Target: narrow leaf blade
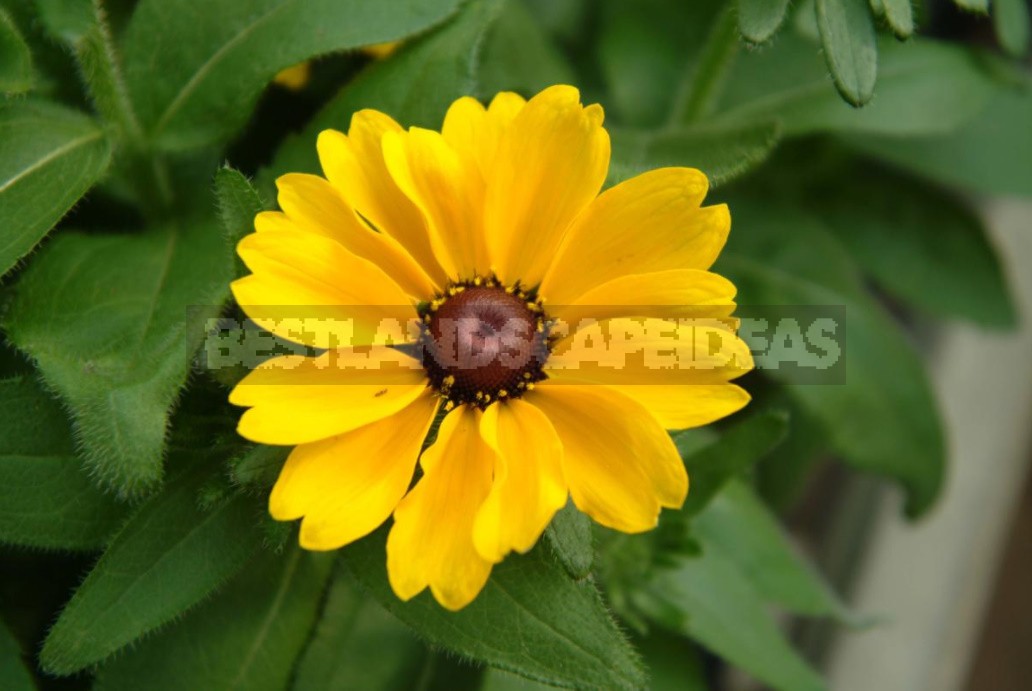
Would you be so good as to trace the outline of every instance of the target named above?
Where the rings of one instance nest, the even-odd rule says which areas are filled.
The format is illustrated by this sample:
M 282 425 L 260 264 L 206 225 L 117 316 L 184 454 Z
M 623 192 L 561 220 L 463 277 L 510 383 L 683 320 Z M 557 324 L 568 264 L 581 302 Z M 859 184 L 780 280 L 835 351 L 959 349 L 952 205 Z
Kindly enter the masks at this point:
M 32 87 L 33 75 L 31 56 L 28 46 L 11 17 L 4 9 L 0 7 L 0 93 L 9 94 L 16 94 L 26 92 Z
M 839 92 L 846 101 L 857 107 L 864 106 L 873 96 L 877 73 L 877 50 L 875 30 L 869 7 L 865 0 L 816 0 L 816 8 L 819 30 L 827 64 Z
M 756 44 L 765 43 L 771 39 L 781 26 L 786 16 L 789 4 L 788 0 L 738 0 L 738 9 L 739 29 L 743 37 L 750 42 Z

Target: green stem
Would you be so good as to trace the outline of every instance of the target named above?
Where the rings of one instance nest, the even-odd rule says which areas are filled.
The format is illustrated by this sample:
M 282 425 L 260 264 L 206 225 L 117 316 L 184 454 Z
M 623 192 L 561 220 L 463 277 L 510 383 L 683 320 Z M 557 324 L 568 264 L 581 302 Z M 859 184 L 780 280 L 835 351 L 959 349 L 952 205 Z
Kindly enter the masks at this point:
M 161 215 L 172 205 L 173 193 L 166 164 L 163 157 L 153 151 L 134 109 L 126 85 L 102 0 L 93 0 L 95 26 L 77 43 L 76 53 L 86 86 L 98 113 L 113 129 L 126 157 L 130 183 L 135 187 L 142 203 L 152 214 Z
M 687 71 L 668 121 L 669 127 L 696 122 L 710 113 L 720 94 L 720 90 L 737 54 L 739 43 L 737 24 L 734 13 L 728 8 L 718 15 L 701 50 L 695 69 Z

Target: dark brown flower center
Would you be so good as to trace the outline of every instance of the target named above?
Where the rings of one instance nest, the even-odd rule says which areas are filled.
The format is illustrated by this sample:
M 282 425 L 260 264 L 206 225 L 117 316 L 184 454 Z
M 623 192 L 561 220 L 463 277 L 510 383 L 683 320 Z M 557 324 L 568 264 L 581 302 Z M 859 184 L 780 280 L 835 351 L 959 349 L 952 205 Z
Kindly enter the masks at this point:
M 476 279 L 449 287 L 446 294 L 432 301 L 423 311 L 422 359 L 431 383 L 451 405 L 472 404 L 485 407 L 495 400 L 518 397 L 544 377 L 542 366 L 548 354 L 545 319 L 539 301 L 517 288 L 505 288 L 492 279 Z

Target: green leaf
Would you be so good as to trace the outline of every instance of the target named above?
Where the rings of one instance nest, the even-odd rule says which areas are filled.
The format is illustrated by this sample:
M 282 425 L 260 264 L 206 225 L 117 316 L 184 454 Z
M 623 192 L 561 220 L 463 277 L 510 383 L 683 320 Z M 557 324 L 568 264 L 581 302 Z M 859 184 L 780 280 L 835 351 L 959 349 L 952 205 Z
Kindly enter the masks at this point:
M 33 86 L 33 71 L 30 51 L 13 20 L 4 9 L 0 7 L 0 93 L 9 94 L 15 94 L 27 91 Z
M 908 38 L 912 35 L 914 30 L 913 9 L 911 4 L 911 0 L 881 0 L 884 12 L 884 17 L 898 39 L 904 39 Z
M 87 550 L 101 547 L 122 521 L 125 511 L 113 498 L 100 492 L 82 470 L 76 454 L 68 420 L 58 403 L 29 377 L 0 381 L 0 417 L 5 423 L 0 429 L 0 543 L 50 549 Z
M 478 67 L 477 95 L 488 102 L 496 93 L 507 90 L 532 95 L 548 86 L 563 83 L 568 84 L 577 82 L 571 66 L 521 0 L 508 0 L 485 38 Z
M 647 636 L 636 640 L 636 647 L 641 653 L 646 663 L 649 673 L 650 691 L 710 691 L 710 686 L 707 681 L 703 662 L 695 645 L 681 636 L 672 635 L 663 630 L 655 629 L 649 631 Z
M 849 166 L 847 177 L 835 177 L 837 188 L 815 196 L 819 210 L 828 227 L 850 251 L 856 261 L 885 290 L 908 303 L 937 315 L 959 317 L 990 327 L 1013 326 L 1016 322 L 1016 311 L 1005 281 L 1000 261 L 986 234 L 986 229 L 977 215 L 957 197 L 903 175 L 877 168 L 854 165 Z
M 235 258 L 236 276 L 240 277 L 247 273 L 246 268 L 235 252 L 236 245 L 244 236 L 253 232 L 255 215 L 267 208 L 259 193 L 244 175 L 228 166 L 224 166 L 216 172 L 214 182 L 216 199 L 227 245 Z
M 635 604 L 659 624 L 675 632 L 691 637 L 715 653 L 775 688 L 787 691 L 806 691 L 826 688 L 823 681 L 788 644 L 767 613 L 765 606 L 752 587 L 732 564 L 716 553 L 707 553 L 697 558 L 671 557 L 672 566 L 656 568 L 644 588 L 635 595 Z
M 556 557 L 566 570 L 569 575 L 576 579 L 586 578 L 591 570 L 594 558 L 593 536 L 590 518 L 581 512 L 573 505 L 572 501 L 568 501 L 567 505 L 557 513 L 545 531 L 545 535 Z
M 34 691 L 36 687 L 31 674 L 25 664 L 20 646 L 3 622 L 0 620 L 0 687 L 6 691 Z
M 704 124 L 668 130 L 645 132 L 610 129 L 613 150 L 609 173 L 608 184 L 614 184 L 651 169 L 666 166 L 687 166 L 701 169 L 709 178 L 711 185 L 718 186 L 742 175 L 761 164 L 776 146 L 780 130 L 775 123 L 739 124 L 727 126 L 720 124 Z
M 786 313 L 770 306 L 829 306 L 845 316 L 845 323 L 836 330 L 839 343 L 844 335 L 841 353 L 842 380 L 824 384 L 793 383 L 792 372 L 775 367 L 762 370 L 773 379 L 784 379 L 788 392 L 825 425 L 833 448 L 853 467 L 895 478 L 907 490 L 907 513 L 914 518 L 930 508 L 942 487 L 945 459 L 942 425 L 921 359 L 884 310 L 863 292 L 859 276 L 843 248 L 811 217 L 769 199 L 760 202 L 743 198 L 731 200 L 739 228 L 750 228 L 750 232 L 734 234 L 716 269 L 737 284 L 739 305 L 751 307 L 751 317 L 766 316 L 773 325 Z M 784 243 L 784 237 L 792 237 L 794 242 Z M 763 344 L 753 342 L 754 350 Z
M 427 592 L 406 603 L 398 599 L 389 587 L 386 572 L 384 529 L 348 548 L 344 553 L 346 562 L 361 584 L 386 608 L 433 645 L 442 647 L 461 656 L 557 686 L 626 689 L 644 688 L 645 679 L 637 657 L 611 617 L 591 579 L 572 581 L 560 565 L 543 555 L 540 547 L 525 556 L 511 556 L 494 568 L 492 576 L 478 597 L 460 612 L 449 612 L 438 605 Z
M 5 230 L 0 245 L 0 275 L 4 274 L 25 256 L 98 179 L 107 167 L 111 154 L 110 145 L 103 132 L 91 119 L 80 113 L 46 102 L 22 101 L 0 104 L 0 226 Z
M 737 7 L 740 32 L 745 39 L 754 44 L 760 44 L 765 43 L 771 39 L 781 26 L 786 16 L 789 2 L 785 0 L 738 0 Z
M 388 60 L 373 63 L 334 97 L 308 124 L 301 133 L 287 138 L 268 167 L 259 174 L 259 189 L 271 189 L 274 177 L 289 172 L 321 172 L 315 148 L 318 133 L 327 128 L 347 130 L 353 112 L 365 108 L 377 109 L 389 114 L 406 126 L 439 127 L 446 111 L 453 101 L 476 91 L 476 70 L 483 36 L 498 15 L 502 0 L 469 0 L 455 18 L 443 26 L 406 44 Z
M 640 0 L 624 2 L 618 0 L 599 3 L 596 58 L 604 82 L 607 112 L 615 121 L 625 126 L 642 127 L 656 127 L 670 120 L 676 103 L 686 90 L 682 86 L 682 80 L 686 77 L 694 81 L 695 65 L 720 8 L 717 2 L 668 2 L 664 0 Z
M 102 668 L 97 676 L 96 691 L 192 691 L 203 689 L 226 691 L 281 691 L 288 686 L 293 667 L 314 625 L 323 591 L 332 566 L 331 555 L 306 552 L 295 546 L 283 554 L 263 553 L 211 600 L 159 634 L 143 642 L 129 655 L 123 656 Z
M 411 631 L 374 601 L 365 596 L 347 570 L 340 570 L 332 580 L 321 618 L 310 642 L 298 664 L 293 691 L 333 691 L 337 689 L 361 689 L 365 691 L 403 691 L 412 688 L 414 680 L 419 679 L 432 654 Z
M 404 38 L 439 23 L 455 11 L 457 0 L 399 0 L 388 4 L 349 0 L 143 0 L 136 9 L 124 34 L 123 49 L 126 80 L 144 130 L 159 147 L 172 150 L 204 146 L 224 141 L 245 123 L 264 86 L 282 69 L 321 54 Z
M 997 87 L 972 51 L 962 46 L 915 38 L 904 45 L 887 37 L 879 42 L 878 98 L 859 109 L 848 106 L 828 88 L 827 71 L 818 58 L 819 46 L 806 38 L 786 30 L 772 46 L 761 51 L 743 52 L 727 82 L 723 101 L 714 120 L 724 123 L 749 121 L 764 122 L 779 119 L 786 136 L 800 136 L 818 132 L 875 133 L 898 135 L 925 135 L 956 130 L 977 115 Z
M 764 411 L 734 423 L 714 441 L 699 448 L 688 447 L 684 442 L 693 438 L 691 434 L 681 433 L 673 437 L 687 466 L 691 487 L 682 511 L 686 516 L 693 516 L 701 512 L 727 482 L 752 465 L 784 439 L 788 425 L 788 419 L 786 415 L 777 411 Z
M 692 529 L 706 553 L 716 553 L 735 566 L 765 602 L 782 606 L 795 613 L 812 616 L 835 616 L 849 618 L 842 604 L 813 566 L 798 553 L 771 512 L 746 484 L 740 481 L 731 481 L 693 521 Z
M 74 46 L 95 24 L 94 3 L 85 1 L 51 0 L 35 0 L 34 4 L 40 21 L 48 33 L 54 38 L 61 40 L 69 46 Z
M 937 181 L 991 194 L 1006 194 L 1032 196 L 1032 129 L 1027 124 L 1032 121 L 1032 84 L 1026 84 L 1023 89 L 999 89 L 977 118 L 951 136 L 912 138 L 890 137 L 851 137 L 849 143 L 864 152 L 890 162 L 894 165 Z
M 994 0 L 993 7 L 993 18 L 996 34 L 1001 46 L 1011 55 L 1018 58 L 1022 57 L 1029 51 L 1030 37 L 1030 25 L 1032 21 L 1028 6 L 1024 0 Z
M 188 375 L 191 355 L 203 338 L 202 317 L 215 315 L 228 292 L 230 258 L 214 221 L 195 219 L 176 227 L 152 230 L 143 235 L 96 235 L 64 234 L 55 240 L 23 275 L 5 324 L 12 342 L 36 361 L 45 381 L 69 406 L 88 469 L 103 485 L 127 496 L 150 490 L 161 478 L 169 411 Z
M 827 64 L 839 92 L 846 101 L 857 107 L 864 106 L 873 96 L 877 73 L 878 55 L 873 21 L 866 0 L 816 0 L 817 21 Z
M 98 663 L 197 604 L 234 575 L 261 544 L 261 533 L 256 529 L 261 510 L 254 498 L 237 493 L 206 509 L 200 507 L 200 494 L 211 478 L 211 469 L 203 459 L 170 483 L 164 491 L 145 502 L 115 538 L 73 596 L 50 631 L 39 658 L 47 672 L 66 676 Z
M 243 485 L 255 485 L 264 489 L 271 488 L 275 482 L 292 448 L 289 447 L 255 444 L 235 459 L 231 464 L 231 477 L 236 484 Z
M 966 10 L 982 14 L 987 14 L 989 10 L 989 0 L 954 0 L 954 3 L 959 7 Z

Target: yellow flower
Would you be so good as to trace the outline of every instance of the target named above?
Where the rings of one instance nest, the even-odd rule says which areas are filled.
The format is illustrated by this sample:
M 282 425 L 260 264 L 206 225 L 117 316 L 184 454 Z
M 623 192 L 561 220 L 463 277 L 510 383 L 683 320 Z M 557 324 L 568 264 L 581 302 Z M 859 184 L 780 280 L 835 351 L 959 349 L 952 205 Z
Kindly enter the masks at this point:
M 304 61 L 282 70 L 274 76 L 273 83 L 291 91 L 300 91 L 308 84 L 311 74 L 311 61 Z
M 493 566 L 512 551 L 528 551 L 567 498 L 602 525 L 630 533 L 655 527 L 661 507 L 681 507 L 689 486 L 684 466 L 666 430 L 704 425 L 742 408 L 750 397 L 729 381 L 753 367 L 748 348 L 734 333 L 734 285 L 708 270 L 726 241 L 731 219 L 726 205 L 700 206 L 709 186 L 703 173 L 682 167 L 647 172 L 599 194 L 608 172 L 610 145 L 600 105 L 582 106 L 576 88 L 556 85 L 527 100 L 502 92 L 486 108 L 470 97 L 451 105 L 441 131 L 401 127 L 385 114 L 368 109 L 354 114 L 349 132 L 323 131 L 317 145 L 325 177 L 289 173 L 278 179 L 280 212 L 262 212 L 237 251 L 253 273 L 233 283 L 234 297 L 256 323 L 284 338 L 327 351 L 317 357 L 282 356 L 263 363 L 233 390 L 230 401 L 248 408 L 238 424 L 242 436 L 266 444 L 295 445 L 270 496 L 270 512 L 278 521 L 302 518 L 300 543 L 313 551 L 339 548 L 371 532 L 394 514 L 386 554 L 391 586 L 405 600 L 428 588 L 445 608 L 460 609 L 480 592 Z M 440 406 L 446 412 L 435 442 L 419 455 Z M 385 346 L 385 333 L 407 346 Z M 412 319 L 407 329 L 397 328 L 399 316 Z M 418 462 L 422 474 L 410 490 Z

